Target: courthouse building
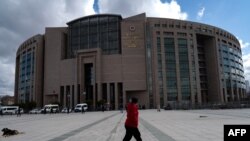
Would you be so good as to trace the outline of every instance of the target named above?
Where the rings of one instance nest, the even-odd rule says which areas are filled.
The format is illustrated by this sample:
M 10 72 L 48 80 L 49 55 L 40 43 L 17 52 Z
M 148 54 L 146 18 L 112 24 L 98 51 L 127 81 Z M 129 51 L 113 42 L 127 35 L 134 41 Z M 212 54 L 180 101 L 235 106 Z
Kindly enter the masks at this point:
M 171 104 L 183 104 L 226 103 L 243 99 L 246 95 L 246 89 L 240 43 L 234 35 L 220 28 L 214 26 L 188 21 L 164 18 L 148 17 L 144 13 L 123 19 L 121 15 L 109 14 L 101 14 L 88 16 L 76 19 L 67 23 L 67 27 L 47 27 L 43 35 L 38 34 L 24 41 L 17 50 L 16 59 L 15 94 L 16 102 L 22 102 L 35 101 L 40 107 L 46 104 L 58 102 L 64 106 L 74 107 L 78 103 L 87 102 L 93 108 L 97 108 L 102 100 L 112 109 L 116 109 L 128 102 L 128 98 L 135 97 L 139 98 L 139 104 L 144 105 L 148 108 L 154 108 L 160 105 L 161 107 Z

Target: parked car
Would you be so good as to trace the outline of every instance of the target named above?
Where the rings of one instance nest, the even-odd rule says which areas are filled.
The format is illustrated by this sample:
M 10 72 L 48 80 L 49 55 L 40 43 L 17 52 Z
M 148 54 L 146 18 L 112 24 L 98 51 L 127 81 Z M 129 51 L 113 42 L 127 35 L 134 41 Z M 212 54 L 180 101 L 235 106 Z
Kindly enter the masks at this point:
M 82 110 L 83 107 L 85 112 L 88 108 L 88 105 L 85 103 L 79 103 L 81 104 L 77 104 L 74 109 L 75 112 L 81 112 Z
M 172 110 L 172 106 L 171 108 L 170 104 L 166 105 L 168 106 L 164 106 L 164 110 Z
M 20 108 L 20 113 L 23 114 L 24 112 L 23 108 Z
M 46 109 L 46 113 L 52 113 L 50 112 L 57 113 L 59 112 L 59 105 L 57 104 L 47 104 L 49 105 L 45 105 L 43 109 L 42 108 L 41 112 L 44 113 L 44 109 Z
M 17 114 L 19 106 L 2 106 L 1 109 L 3 114 L 12 114 L 10 115 L 14 114 Z M 21 112 L 21 114 L 23 110 L 21 109 L 20 108 Z
M 29 114 L 40 114 L 41 113 L 41 109 L 31 109 L 33 110 L 29 111 Z
M 61 111 L 61 113 L 67 113 L 68 112 L 68 108 L 63 108 Z M 73 112 L 72 111 L 69 107 L 69 112 Z

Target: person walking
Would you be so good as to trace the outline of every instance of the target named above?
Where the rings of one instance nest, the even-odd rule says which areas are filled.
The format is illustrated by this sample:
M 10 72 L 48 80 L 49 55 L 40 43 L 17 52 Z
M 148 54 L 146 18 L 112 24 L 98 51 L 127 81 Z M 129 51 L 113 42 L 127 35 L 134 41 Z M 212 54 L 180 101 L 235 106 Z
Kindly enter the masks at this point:
M 83 104 L 81 108 L 82 108 L 81 112 L 82 110 L 82 114 L 85 114 L 85 110 Z
M 67 108 L 67 114 L 69 114 L 69 105 Z
M 46 114 L 47 110 L 48 109 L 44 108 L 44 114 Z
M 19 107 L 17 111 L 17 117 L 20 116 L 21 116 L 21 108 Z
M 120 112 L 123 113 L 123 105 L 121 103 L 120 108 Z
M 138 99 L 136 98 L 132 98 L 128 104 L 127 105 L 127 118 L 125 124 L 126 133 L 124 138 L 123 141 L 130 141 L 133 135 L 134 137 L 137 141 L 142 141 L 140 132 L 138 128 L 138 118 L 139 114 L 138 109 L 138 104 L 137 106 Z
M 3 112 L 0 106 L 0 115 L 3 116 Z
M 106 111 L 105 110 L 105 108 L 103 104 L 102 106 L 102 112 Z
M 160 112 L 160 105 L 158 103 L 157 107 L 157 111 Z

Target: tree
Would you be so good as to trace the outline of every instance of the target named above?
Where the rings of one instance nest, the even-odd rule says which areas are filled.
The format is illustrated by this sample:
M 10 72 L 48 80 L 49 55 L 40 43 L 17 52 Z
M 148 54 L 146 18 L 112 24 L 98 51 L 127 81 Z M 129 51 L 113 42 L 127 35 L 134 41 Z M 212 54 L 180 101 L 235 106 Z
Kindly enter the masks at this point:
M 31 102 L 21 103 L 15 104 L 13 105 L 18 105 L 19 107 L 24 109 L 25 112 L 32 110 L 32 109 L 36 108 L 37 104 L 36 102 L 32 101 Z
M 100 106 L 105 104 L 106 102 L 107 101 L 102 99 L 98 101 L 97 100 L 97 105 Z

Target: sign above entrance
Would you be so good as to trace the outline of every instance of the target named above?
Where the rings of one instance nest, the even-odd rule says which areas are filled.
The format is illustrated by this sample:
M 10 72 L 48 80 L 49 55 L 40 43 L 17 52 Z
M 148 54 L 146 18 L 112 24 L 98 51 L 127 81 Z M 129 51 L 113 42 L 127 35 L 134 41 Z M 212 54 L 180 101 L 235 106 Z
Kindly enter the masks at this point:
M 127 44 L 128 42 L 127 47 L 130 48 L 136 48 L 137 46 L 137 44 L 138 40 L 137 42 L 138 36 L 137 34 L 136 36 L 136 32 L 134 31 L 136 31 L 136 27 L 134 25 L 130 25 L 132 26 L 129 26 L 129 33 L 126 34 Z

